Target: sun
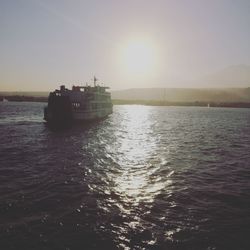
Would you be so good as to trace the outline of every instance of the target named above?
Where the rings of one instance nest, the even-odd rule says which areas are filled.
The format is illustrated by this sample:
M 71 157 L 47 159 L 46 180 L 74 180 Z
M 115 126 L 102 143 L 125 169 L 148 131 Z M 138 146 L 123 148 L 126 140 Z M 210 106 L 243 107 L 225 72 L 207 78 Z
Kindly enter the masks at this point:
M 129 74 L 144 75 L 150 73 L 154 70 L 156 53 L 155 49 L 152 43 L 152 42 L 146 40 L 140 39 L 138 40 L 132 40 L 128 42 L 123 46 L 122 51 L 122 55 L 121 57 L 123 66 L 125 70 L 127 70 Z

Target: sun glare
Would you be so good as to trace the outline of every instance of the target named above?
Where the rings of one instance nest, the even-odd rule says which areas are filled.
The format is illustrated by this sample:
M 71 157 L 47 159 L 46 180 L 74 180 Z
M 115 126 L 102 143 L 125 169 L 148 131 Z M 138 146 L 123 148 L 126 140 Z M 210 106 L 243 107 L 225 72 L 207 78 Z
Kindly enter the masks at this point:
M 127 70 L 129 74 L 135 74 L 144 75 L 152 72 L 155 64 L 155 59 L 156 53 L 153 44 L 148 41 L 140 40 L 133 40 L 135 41 L 130 41 L 125 45 L 124 46 L 122 50 L 122 59 L 123 67 Z

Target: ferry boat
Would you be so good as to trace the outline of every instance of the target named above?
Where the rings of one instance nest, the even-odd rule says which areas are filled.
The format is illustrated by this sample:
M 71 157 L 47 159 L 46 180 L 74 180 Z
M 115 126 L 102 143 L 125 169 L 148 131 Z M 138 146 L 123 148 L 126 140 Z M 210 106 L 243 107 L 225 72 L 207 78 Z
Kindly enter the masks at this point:
M 106 91 L 109 87 L 100 86 L 96 84 L 97 80 L 94 76 L 94 86 L 87 85 L 85 86 L 73 86 L 71 90 L 67 89 L 64 85 L 60 86 L 60 89 L 54 91 L 49 94 L 48 102 L 48 106 L 44 108 L 44 120 L 51 123 L 57 123 L 62 124 L 77 121 L 91 121 L 101 119 L 106 117 L 113 112 L 113 106 L 111 100 L 111 94 Z

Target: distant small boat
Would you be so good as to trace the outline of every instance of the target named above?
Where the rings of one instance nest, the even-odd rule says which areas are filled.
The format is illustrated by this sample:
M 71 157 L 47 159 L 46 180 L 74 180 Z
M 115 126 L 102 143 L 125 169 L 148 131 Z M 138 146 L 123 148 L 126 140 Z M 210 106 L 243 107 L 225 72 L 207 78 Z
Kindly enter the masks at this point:
M 208 102 L 207 107 L 210 108 L 210 104 Z
M 3 97 L 3 101 L 2 99 L 3 102 L 8 102 L 8 100 L 7 99 Z

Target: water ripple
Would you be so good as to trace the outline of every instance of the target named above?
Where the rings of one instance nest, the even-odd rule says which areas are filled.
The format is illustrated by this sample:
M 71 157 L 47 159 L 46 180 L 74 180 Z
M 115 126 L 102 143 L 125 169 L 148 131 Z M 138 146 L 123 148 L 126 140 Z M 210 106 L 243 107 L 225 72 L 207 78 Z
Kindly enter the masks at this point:
M 185 108 L 134 106 L 116 106 L 112 115 L 104 121 L 87 125 L 75 126 L 66 130 L 50 130 L 42 121 L 42 103 L 6 103 L 0 105 L 1 148 L 0 153 L 0 209 L 1 213 L 0 240 L 3 249 L 83 249 L 160 249 L 249 249 L 250 199 L 250 168 L 250 113 L 248 109 Z

